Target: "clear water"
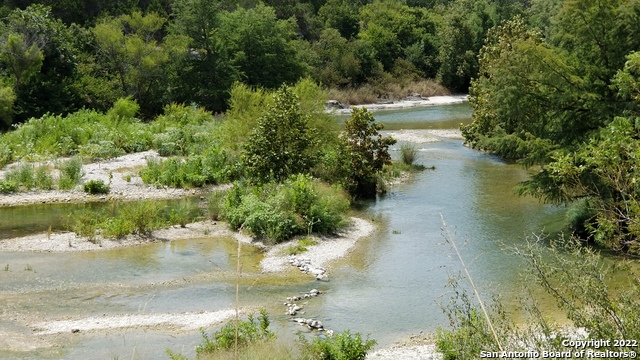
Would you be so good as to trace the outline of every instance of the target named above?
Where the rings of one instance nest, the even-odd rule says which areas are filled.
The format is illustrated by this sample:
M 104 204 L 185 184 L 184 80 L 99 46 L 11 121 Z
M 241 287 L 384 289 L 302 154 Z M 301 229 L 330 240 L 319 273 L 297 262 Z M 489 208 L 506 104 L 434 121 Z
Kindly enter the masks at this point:
M 387 195 L 365 204 L 358 214 L 377 224 L 377 233 L 361 242 L 349 257 L 334 264 L 329 282 L 318 282 L 294 273 L 283 275 L 262 275 L 256 268 L 263 254 L 253 248 L 243 247 L 240 306 L 264 306 L 268 310 L 280 337 L 293 337 L 300 328 L 289 323 L 281 304 L 287 297 L 316 287 L 327 293 L 307 304 L 305 317 L 320 318 L 328 328 L 369 334 L 383 346 L 410 334 L 433 331 L 447 322 L 438 304 L 448 301 L 447 279 L 461 270 L 459 262 L 442 235 L 443 215 L 482 293 L 499 293 L 508 297 L 519 289 L 518 273 L 523 264 L 508 248 L 523 243 L 525 235 L 544 229 L 554 231 L 559 230 L 564 214 L 563 209 L 541 204 L 534 199 L 517 197 L 512 187 L 527 176 L 523 170 L 493 157 L 464 147 L 461 140 L 443 139 L 439 142 L 422 144 L 416 162 L 437 168 L 419 173 L 409 182 L 395 187 Z M 0 267 L 9 264 L 9 271 L 0 271 L 0 332 L 30 336 L 31 330 L 24 324 L 37 319 L 77 318 L 107 314 L 201 311 L 214 311 L 233 307 L 235 302 L 235 256 L 237 245 L 232 239 L 204 237 L 100 252 L 64 254 L 36 253 L 0 253 Z M 51 359 L 121 358 L 154 359 L 168 358 L 164 351 L 168 348 L 192 355 L 200 334 L 142 330 L 123 330 L 109 334 L 62 334 L 54 347 L 17 353 L 0 350 L 0 358 Z M 469 121 L 470 107 L 465 104 L 376 113 L 376 118 L 389 129 L 428 128 L 456 128 L 460 122 Z M 1 235 L 44 230 L 74 207 L 49 206 L 0 209 Z

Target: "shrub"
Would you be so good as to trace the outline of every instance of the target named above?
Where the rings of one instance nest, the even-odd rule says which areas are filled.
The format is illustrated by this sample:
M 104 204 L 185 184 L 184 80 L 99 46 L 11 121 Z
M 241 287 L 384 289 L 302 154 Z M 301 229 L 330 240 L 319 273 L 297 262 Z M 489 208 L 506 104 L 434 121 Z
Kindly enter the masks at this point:
M 73 211 L 67 219 L 67 227 L 77 235 L 88 238 L 90 242 L 95 238 L 99 223 L 102 221 L 103 215 L 85 208 L 82 209 L 74 212 Z
M 58 182 L 59 189 L 64 190 L 71 190 L 76 186 L 80 179 L 83 175 L 82 170 L 82 161 L 79 157 L 75 157 L 60 164 L 59 163 L 60 175 Z
M 417 154 L 417 150 L 414 144 L 403 144 L 400 148 L 401 154 L 401 158 L 403 163 L 408 165 L 412 165 L 415 160 Z
M 122 149 L 117 147 L 113 141 L 107 140 L 101 140 L 96 142 L 91 142 L 78 148 L 80 156 L 88 159 L 92 161 L 114 158 L 125 154 L 125 151 Z
M 183 199 L 178 206 L 174 207 L 171 211 L 169 215 L 169 222 L 172 224 L 179 224 L 182 228 L 186 227 L 186 224 L 190 223 L 194 221 L 198 218 L 200 211 L 198 207 L 193 205 L 189 202 Z
M 324 338 L 316 337 L 310 344 L 306 339 L 301 338 L 306 355 L 313 360 L 365 360 L 368 351 L 376 344 L 376 341 L 367 339 L 363 341 L 359 333 L 351 334 L 347 329 L 342 333 Z
M 118 122 L 122 120 L 129 120 L 133 119 L 138 112 L 140 108 L 137 102 L 130 97 L 125 98 L 121 98 L 116 101 L 111 109 L 107 112 L 107 116 L 114 121 Z
M 312 232 L 331 233 L 344 224 L 343 215 L 349 207 L 349 201 L 346 193 L 339 189 L 312 180 L 309 176 L 301 175 L 295 175 L 282 184 L 268 184 L 256 187 L 236 185 L 227 193 L 226 200 L 222 208 L 222 215 L 234 229 L 245 228 L 255 236 L 263 237 L 275 242 L 280 242 L 288 239 L 297 234 L 308 234 Z
M 53 187 L 53 178 L 51 175 L 50 169 L 45 165 L 43 165 L 36 168 L 35 173 L 35 187 L 42 190 L 51 190 Z
M 219 330 L 213 334 L 212 338 L 202 331 L 203 340 L 196 348 L 196 352 L 198 356 L 214 353 L 218 350 L 230 349 L 234 348 L 236 341 L 236 326 L 237 328 L 237 342 L 239 347 L 244 347 L 252 343 L 270 340 L 274 338 L 275 335 L 269 328 L 270 323 L 267 312 L 261 308 L 260 313 L 256 320 L 253 314 L 250 314 L 247 321 L 230 322 L 225 325 Z
M 0 180 L 0 194 L 7 194 L 15 192 L 17 192 L 19 188 L 19 184 L 13 181 L 4 179 L 6 180 Z
M 110 186 L 104 183 L 104 181 L 100 180 L 90 180 L 83 185 L 84 191 L 89 194 L 106 194 L 110 192 Z
M 147 167 L 139 172 L 143 182 L 157 186 L 167 186 L 179 188 L 188 187 L 200 187 L 210 184 L 215 184 L 233 178 L 232 172 L 228 167 L 226 155 L 224 151 L 214 146 L 209 148 L 203 155 L 193 155 L 188 157 L 183 161 L 178 158 L 172 158 L 164 160 L 152 159 L 147 159 Z
M 24 163 L 19 166 L 10 170 L 7 174 L 6 179 L 14 182 L 23 186 L 28 190 L 34 187 L 35 181 L 35 177 L 34 170 L 32 164 Z
M 9 146 L 8 144 L 0 142 L 0 168 L 2 168 L 13 161 L 13 151 Z
M 160 208 L 150 201 L 143 201 L 143 202 L 131 205 L 125 206 L 122 211 L 121 216 L 131 222 L 132 226 L 132 232 L 142 235 L 148 234 L 153 230 L 157 228 L 161 225 L 161 221 L 158 220 L 160 213 Z
M 221 218 L 225 199 L 227 195 L 227 191 L 214 191 L 209 195 L 208 200 L 208 213 L 209 217 L 213 220 L 218 220 Z
M 345 121 L 345 129 L 341 136 L 344 152 L 344 156 L 347 160 L 349 170 L 344 179 L 344 185 L 352 195 L 367 197 L 374 196 L 377 189 L 377 175 L 382 170 L 384 165 L 391 163 L 391 159 L 388 150 L 389 146 L 395 144 L 396 140 L 390 137 L 382 137 L 378 131 L 384 128 L 382 124 L 375 122 L 373 115 L 364 108 L 354 108 L 350 118 Z
M 103 230 L 102 234 L 106 237 L 120 239 L 134 232 L 134 228 L 133 223 L 126 218 L 122 216 L 115 217 L 109 217 L 107 218 L 99 224 L 100 228 Z

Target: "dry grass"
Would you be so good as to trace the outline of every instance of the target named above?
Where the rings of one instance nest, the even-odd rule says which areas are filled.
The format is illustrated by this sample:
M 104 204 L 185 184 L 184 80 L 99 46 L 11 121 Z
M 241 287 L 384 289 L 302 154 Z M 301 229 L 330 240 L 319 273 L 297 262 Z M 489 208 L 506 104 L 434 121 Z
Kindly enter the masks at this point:
M 197 358 L 201 360 L 230 360 L 234 359 L 245 360 L 288 360 L 301 359 L 300 349 L 296 345 L 282 343 L 277 341 L 267 341 L 265 342 L 259 342 L 250 344 L 246 347 L 241 348 L 237 355 L 236 354 L 233 349 L 227 350 L 220 350 L 210 354 L 203 354 Z
M 337 100 L 344 104 L 350 105 L 369 104 L 378 102 L 382 99 L 395 100 L 399 100 L 404 98 L 413 93 L 417 93 L 424 97 L 450 95 L 450 91 L 435 81 L 430 79 L 424 79 L 415 81 L 403 81 L 389 82 L 385 84 L 379 84 L 375 86 L 367 84 L 357 88 L 335 89 L 335 88 L 327 90 L 328 99 Z

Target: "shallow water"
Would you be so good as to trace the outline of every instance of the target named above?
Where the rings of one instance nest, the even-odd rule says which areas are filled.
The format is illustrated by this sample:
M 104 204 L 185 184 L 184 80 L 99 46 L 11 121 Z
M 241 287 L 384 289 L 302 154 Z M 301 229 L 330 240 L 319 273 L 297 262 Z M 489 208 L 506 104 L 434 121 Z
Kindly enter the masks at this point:
M 347 329 L 369 335 L 383 346 L 411 334 L 434 331 L 438 326 L 446 326 L 446 320 L 438 304 L 448 301 L 447 279 L 461 270 L 459 262 L 442 235 L 442 215 L 482 293 L 500 293 L 510 297 L 519 287 L 521 262 L 508 248 L 523 243 L 524 236 L 544 228 L 548 231 L 558 231 L 564 214 L 563 209 L 541 204 L 534 199 L 517 197 L 512 187 L 527 176 L 523 170 L 493 157 L 464 147 L 461 140 L 442 139 L 438 142 L 419 145 L 417 163 L 436 167 L 417 174 L 411 181 L 393 188 L 389 194 L 365 204 L 359 215 L 373 221 L 379 227 L 374 235 L 362 241 L 350 257 L 335 264 L 329 282 L 318 282 L 294 273 L 288 276 L 259 274 L 256 267 L 263 255 L 249 246 L 243 246 L 240 306 L 266 306 L 281 337 L 292 337 L 300 328 L 289 323 L 281 303 L 288 297 L 315 287 L 327 293 L 308 303 L 304 317 L 315 317 L 323 321 L 326 327 L 338 330 Z M 21 325 L 20 317 L 50 319 L 108 314 L 201 311 L 215 311 L 235 306 L 235 256 L 237 245 L 232 239 L 207 237 L 90 253 L 60 254 L 34 253 L 2 253 L 0 265 L 9 264 L 9 271 L 0 271 L 0 306 L 4 319 L 18 319 L 0 323 L 0 331 L 21 331 L 28 335 L 31 330 Z M 88 358 L 128 358 L 147 359 L 168 358 L 164 352 L 167 348 L 193 355 L 193 349 L 199 340 L 199 334 L 135 330 L 122 330 L 109 334 L 64 334 L 64 345 L 52 349 L 15 353 L 0 350 L 0 357 L 84 359 Z M 470 117 L 470 106 L 464 104 L 379 113 L 375 115 L 389 130 L 415 128 L 453 128 Z M 40 231 L 71 208 L 32 206 L 19 210 L 37 220 Z M 11 222 L 22 215 L 5 215 L 15 210 L 0 209 L 0 222 Z M 12 227 L 4 225 L 3 234 L 12 234 Z M 15 226 L 30 229 L 32 224 Z

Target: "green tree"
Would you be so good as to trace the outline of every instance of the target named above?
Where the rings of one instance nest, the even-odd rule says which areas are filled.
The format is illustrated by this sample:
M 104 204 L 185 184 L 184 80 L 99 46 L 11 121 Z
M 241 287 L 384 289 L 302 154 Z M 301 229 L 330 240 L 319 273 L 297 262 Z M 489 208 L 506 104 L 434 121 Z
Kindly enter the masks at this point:
M 4 54 L 4 64 L 14 81 L 16 100 L 13 108 L 14 114 L 14 122 L 20 122 L 32 117 L 41 117 L 45 112 L 64 113 L 75 111 L 83 105 L 79 100 L 78 93 L 74 87 L 77 77 L 77 63 L 79 51 L 71 29 L 53 17 L 50 8 L 40 5 L 31 5 L 23 9 L 16 9 L 10 12 L 0 27 L 0 36 Z
M 347 165 L 347 173 L 343 181 L 346 189 L 355 196 L 369 197 L 376 195 L 378 175 L 384 166 L 391 163 L 391 158 L 388 151 L 389 146 L 395 144 L 396 140 L 391 137 L 383 137 L 379 132 L 384 126 L 380 123 L 376 123 L 372 113 L 368 112 L 365 108 L 353 108 L 350 119 L 345 121 L 344 130 L 340 137 L 343 147 L 343 155 Z
M 174 19 L 170 27 L 170 34 L 188 37 L 189 54 L 176 62 L 176 69 L 171 78 L 171 99 L 180 102 L 195 102 L 213 111 L 222 111 L 227 109 L 227 101 L 229 97 L 229 91 L 234 81 L 240 80 L 240 75 L 237 67 L 233 66 L 230 55 L 226 48 L 218 29 L 220 25 L 219 15 L 224 8 L 223 2 L 219 1 L 197 0 L 180 0 L 173 3 L 173 14 Z
M 364 6 L 360 9 L 361 27 L 359 37 L 372 45 L 375 50 L 376 58 L 384 65 L 384 70 L 389 72 L 393 69 L 396 59 L 404 57 L 405 49 L 414 44 L 424 41 L 427 34 L 432 34 L 436 31 L 434 25 L 425 9 L 417 8 L 412 8 L 395 1 L 379 0 Z
M 318 10 L 318 16 L 324 23 L 327 28 L 332 28 L 338 30 L 341 36 L 347 39 L 349 39 L 356 36 L 359 30 L 359 19 L 356 5 L 353 2 L 344 0 L 329 0 Z
M 14 89 L 17 93 L 23 84 L 40 71 L 44 57 L 42 52 L 35 43 L 29 44 L 25 42 L 24 37 L 20 34 L 11 33 L 8 36 L 5 43 L 0 46 L 0 60 L 4 65 L 8 71 L 12 79 Z
M 270 88 L 276 88 L 285 83 L 294 83 L 307 72 L 307 65 L 302 59 L 297 45 L 296 26 L 295 22 L 291 20 L 278 20 L 273 9 L 263 5 L 259 5 L 251 9 L 240 8 L 232 12 L 226 12 L 220 15 L 219 37 L 224 40 L 224 47 L 231 56 L 233 66 L 239 70 L 242 80 L 249 85 Z
M 133 96 L 141 106 L 142 114 L 148 118 L 156 114 L 162 109 L 162 101 L 166 96 L 170 66 L 170 61 L 186 55 L 185 39 L 180 37 L 168 37 L 161 43 L 158 39 L 165 23 L 166 19 L 154 13 L 143 15 L 139 11 L 132 14 L 105 20 L 95 26 L 93 32 L 97 46 L 97 59 L 117 86 L 121 97 Z
M 293 174 L 308 173 L 314 164 L 317 156 L 314 152 L 316 144 L 316 138 L 308 126 L 309 119 L 301 112 L 298 97 L 288 88 L 283 86 L 274 94 L 274 102 L 259 119 L 257 127 L 250 135 L 244 146 L 243 162 L 250 178 L 259 183 L 263 183 L 275 180 L 281 182 Z
M 11 124 L 13 111 L 12 108 L 14 103 L 16 99 L 15 93 L 11 86 L 5 86 L 0 83 L 0 128 L 2 125 L 7 126 Z

